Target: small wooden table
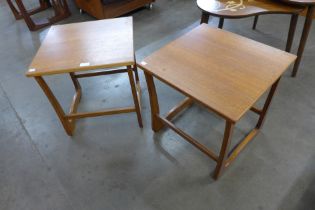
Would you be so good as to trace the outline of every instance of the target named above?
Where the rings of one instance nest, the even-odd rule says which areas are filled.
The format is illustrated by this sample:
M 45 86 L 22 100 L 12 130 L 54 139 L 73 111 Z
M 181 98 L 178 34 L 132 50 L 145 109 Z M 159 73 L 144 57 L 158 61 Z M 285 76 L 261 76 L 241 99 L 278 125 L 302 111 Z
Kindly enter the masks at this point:
M 262 125 L 281 76 L 289 66 L 296 58 L 296 56 L 235 34 L 220 29 L 212 28 L 205 24 L 203 24 L 144 59 L 138 66 L 144 70 L 149 92 L 150 98 L 153 131 L 157 132 L 165 125 L 169 127 L 212 159 L 218 163 L 214 173 L 214 178 L 217 179 L 225 168 L 230 165 L 245 146 L 258 132 Z M 180 129 L 175 126 L 171 121 L 176 115 L 194 102 L 197 102 L 220 116 L 226 120 L 224 136 L 219 156 Z M 154 83 L 153 76 L 187 96 L 180 104 L 175 107 L 163 118 L 159 112 L 159 108 L 158 99 Z M 229 148 L 233 130 L 235 124 L 249 109 L 259 116 L 258 122 L 251 132 L 229 153 Z M 270 92 L 262 109 L 254 107 L 255 102 L 270 88 Z
M 26 74 L 29 77 L 34 77 L 48 98 L 56 112 L 64 128 L 68 135 L 73 135 L 75 124 L 75 120 L 81 118 L 132 112 L 136 112 L 138 120 L 139 126 L 142 127 L 142 122 L 140 110 L 140 87 L 135 58 L 134 54 L 133 35 L 133 26 L 131 17 L 122 18 L 94 21 L 55 26 L 52 26 L 32 62 Z M 108 109 L 101 111 L 77 113 L 78 106 L 81 96 L 81 89 L 78 78 L 82 78 L 120 73 L 124 73 L 128 73 L 133 98 L 134 102 L 134 106 L 123 108 Z M 66 115 L 56 98 L 42 76 L 61 74 L 66 74 L 69 73 L 75 88 L 76 92 L 70 109 L 70 113 Z M 105 68 L 105 70 L 89 72 L 90 73 L 80 73 L 78 72 Z M 135 72 L 135 81 L 133 74 Z

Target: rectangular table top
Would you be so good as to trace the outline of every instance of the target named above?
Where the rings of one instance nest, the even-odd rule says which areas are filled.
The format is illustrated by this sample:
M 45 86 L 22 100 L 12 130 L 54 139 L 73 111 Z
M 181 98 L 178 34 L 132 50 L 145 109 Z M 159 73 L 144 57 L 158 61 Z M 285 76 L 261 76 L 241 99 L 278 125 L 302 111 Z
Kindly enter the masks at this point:
M 262 95 L 284 72 L 295 60 L 296 56 L 266 45 L 229 32 L 203 24 L 152 54 L 139 63 L 139 67 L 176 89 L 200 102 L 210 109 L 227 119 L 235 122 L 239 120 Z
M 134 55 L 133 32 L 133 28 L 132 17 L 127 17 L 125 18 L 120 18 L 85 22 L 52 26 L 29 67 L 29 69 L 26 74 L 28 76 L 37 76 L 73 72 L 103 68 L 108 68 L 122 66 L 133 65 L 135 60 Z

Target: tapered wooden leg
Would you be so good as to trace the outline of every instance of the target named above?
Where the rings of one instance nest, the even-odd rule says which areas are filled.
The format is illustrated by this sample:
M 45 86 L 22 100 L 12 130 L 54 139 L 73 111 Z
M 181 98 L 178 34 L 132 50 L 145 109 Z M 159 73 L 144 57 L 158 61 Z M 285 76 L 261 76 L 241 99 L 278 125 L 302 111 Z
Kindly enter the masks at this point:
M 231 139 L 233 132 L 234 127 L 234 123 L 230 122 L 231 121 L 226 121 L 224 136 L 220 151 L 220 152 L 216 167 L 214 174 L 214 179 L 218 179 L 219 177 L 222 173 L 225 167 L 225 162 L 227 158 L 231 141 Z
M 152 129 L 154 132 L 158 132 L 163 126 L 163 122 L 159 119 L 159 108 L 158 99 L 156 91 L 154 82 L 153 77 L 152 75 L 144 71 L 147 84 L 149 94 L 151 110 L 151 115 Z
M 143 126 L 142 122 L 141 111 L 139 102 L 136 89 L 135 82 L 133 74 L 133 70 L 132 70 L 131 66 L 127 66 L 127 68 L 130 84 L 133 98 L 135 106 L 138 122 L 140 127 L 142 128 Z
M 256 28 L 259 17 L 257 14 L 254 19 L 254 20 L 252 28 L 254 31 Z
M 72 105 L 71 103 L 69 114 L 72 114 L 77 113 L 78 106 L 81 99 L 82 91 L 80 84 L 77 78 L 76 78 L 74 73 L 69 73 L 70 76 L 72 81 L 75 88 L 76 93 L 75 94 L 72 101 Z M 71 125 L 71 128 L 74 132 L 75 126 L 75 119 L 70 119 L 69 121 Z
M 264 122 L 265 118 L 266 115 L 271 103 L 273 97 L 279 83 L 280 79 L 278 79 L 272 86 L 270 90 L 265 103 L 259 118 L 258 122 L 256 126 L 257 129 L 260 129 L 262 126 Z
M 73 135 L 73 131 L 69 122 L 65 117 L 65 114 L 61 106 L 56 98 L 43 78 L 39 76 L 36 76 L 35 79 L 38 83 L 47 97 L 53 107 L 63 126 L 66 132 L 69 136 L 71 136 Z
M 210 17 L 208 13 L 204 12 L 202 12 L 200 24 L 206 23 L 207 25 L 209 21 L 209 17 Z
M 298 19 L 298 14 L 292 14 L 291 17 L 290 26 L 288 34 L 287 42 L 285 51 L 288 52 L 292 51 L 291 50 L 292 45 L 295 33 L 297 23 Z
M 310 30 L 312 23 L 315 7 L 315 5 L 310 5 L 309 7 L 308 5 L 307 15 L 306 13 L 305 21 L 301 38 L 297 54 L 297 58 L 294 65 L 292 73 L 292 77 L 295 77 L 297 74 L 298 69 L 301 61 L 305 46 Z
M 219 21 L 218 28 L 222 29 L 224 24 L 224 18 L 220 18 Z
M 136 65 L 134 65 L 133 68 L 134 74 L 135 72 L 135 77 L 136 83 L 139 82 L 139 77 L 138 70 Z
M 140 105 L 140 111 L 141 109 L 141 100 L 142 90 L 141 90 L 139 77 L 137 64 L 136 63 L 137 63 L 135 59 L 135 66 L 134 64 L 133 66 L 133 70 L 135 75 L 136 85 L 137 92 L 138 96 L 138 98 Z

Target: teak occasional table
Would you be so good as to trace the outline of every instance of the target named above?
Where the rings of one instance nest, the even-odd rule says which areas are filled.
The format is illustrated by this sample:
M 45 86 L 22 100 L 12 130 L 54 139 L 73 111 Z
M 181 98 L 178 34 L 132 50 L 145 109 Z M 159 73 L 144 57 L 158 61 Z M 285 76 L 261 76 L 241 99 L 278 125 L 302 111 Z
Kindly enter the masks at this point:
M 289 66 L 296 58 L 296 56 L 260 43 L 220 29 L 212 28 L 205 24 L 203 24 L 144 59 L 138 66 L 144 70 L 150 98 L 152 121 L 152 129 L 156 132 L 166 125 L 177 133 L 212 159 L 217 162 L 216 168 L 214 174 L 214 178 L 217 179 L 225 168 L 231 164 L 247 143 L 249 143 L 258 132 L 262 125 L 281 76 Z M 171 121 L 175 116 L 193 103 L 197 102 L 225 119 L 225 130 L 221 148 L 218 155 L 175 126 Z M 180 104 L 175 107 L 164 117 L 159 113 L 159 108 L 158 99 L 154 83 L 153 76 L 187 96 Z M 251 110 L 259 116 L 258 122 L 251 132 L 230 152 L 229 149 L 234 126 L 247 111 Z M 270 92 L 262 109 L 254 107 L 255 102 L 270 88 Z
M 68 135 L 72 135 L 75 127 L 75 120 L 81 118 L 132 112 L 136 112 L 138 120 L 139 126 L 142 127 L 142 122 L 140 110 L 140 87 L 135 58 L 134 54 L 133 35 L 133 26 L 131 17 L 122 18 L 94 21 L 56 26 L 52 26 L 42 44 L 30 66 L 26 75 L 29 77 L 34 77 L 48 98 L 56 112 L 64 128 Z M 134 106 L 123 108 L 118 108 L 108 109 L 101 111 L 77 113 L 78 106 L 81 96 L 81 89 L 78 78 L 82 78 L 120 73 L 127 73 L 128 73 L 134 104 Z M 70 108 L 70 113 L 66 114 L 45 81 L 42 76 L 54 75 L 56 74 L 69 74 L 75 87 L 76 93 Z M 107 69 L 85 73 L 78 72 L 105 68 Z

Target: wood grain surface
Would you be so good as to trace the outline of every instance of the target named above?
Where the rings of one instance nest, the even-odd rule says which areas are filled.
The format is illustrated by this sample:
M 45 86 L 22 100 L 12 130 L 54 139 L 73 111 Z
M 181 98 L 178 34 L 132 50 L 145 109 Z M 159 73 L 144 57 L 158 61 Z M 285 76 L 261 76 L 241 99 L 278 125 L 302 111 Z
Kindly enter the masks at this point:
M 148 57 L 138 64 L 140 68 L 151 74 L 167 84 L 199 102 L 223 117 L 234 122 L 238 121 L 246 111 L 250 109 L 257 100 L 261 97 L 263 93 L 275 83 L 288 67 L 296 58 L 296 56 L 266 45 L 229 32 L 203 24 L 162 48 Z
M 28 76 L 38 76 L 80 71 L 111 67 L 125 66 L 134 64 L 133 26 L 131 16 L 126 18 L 121 18 L 93 21 L 62 25 L 52 26 L 38 51 L 29 67 L 29 69 L 26 74 Z

